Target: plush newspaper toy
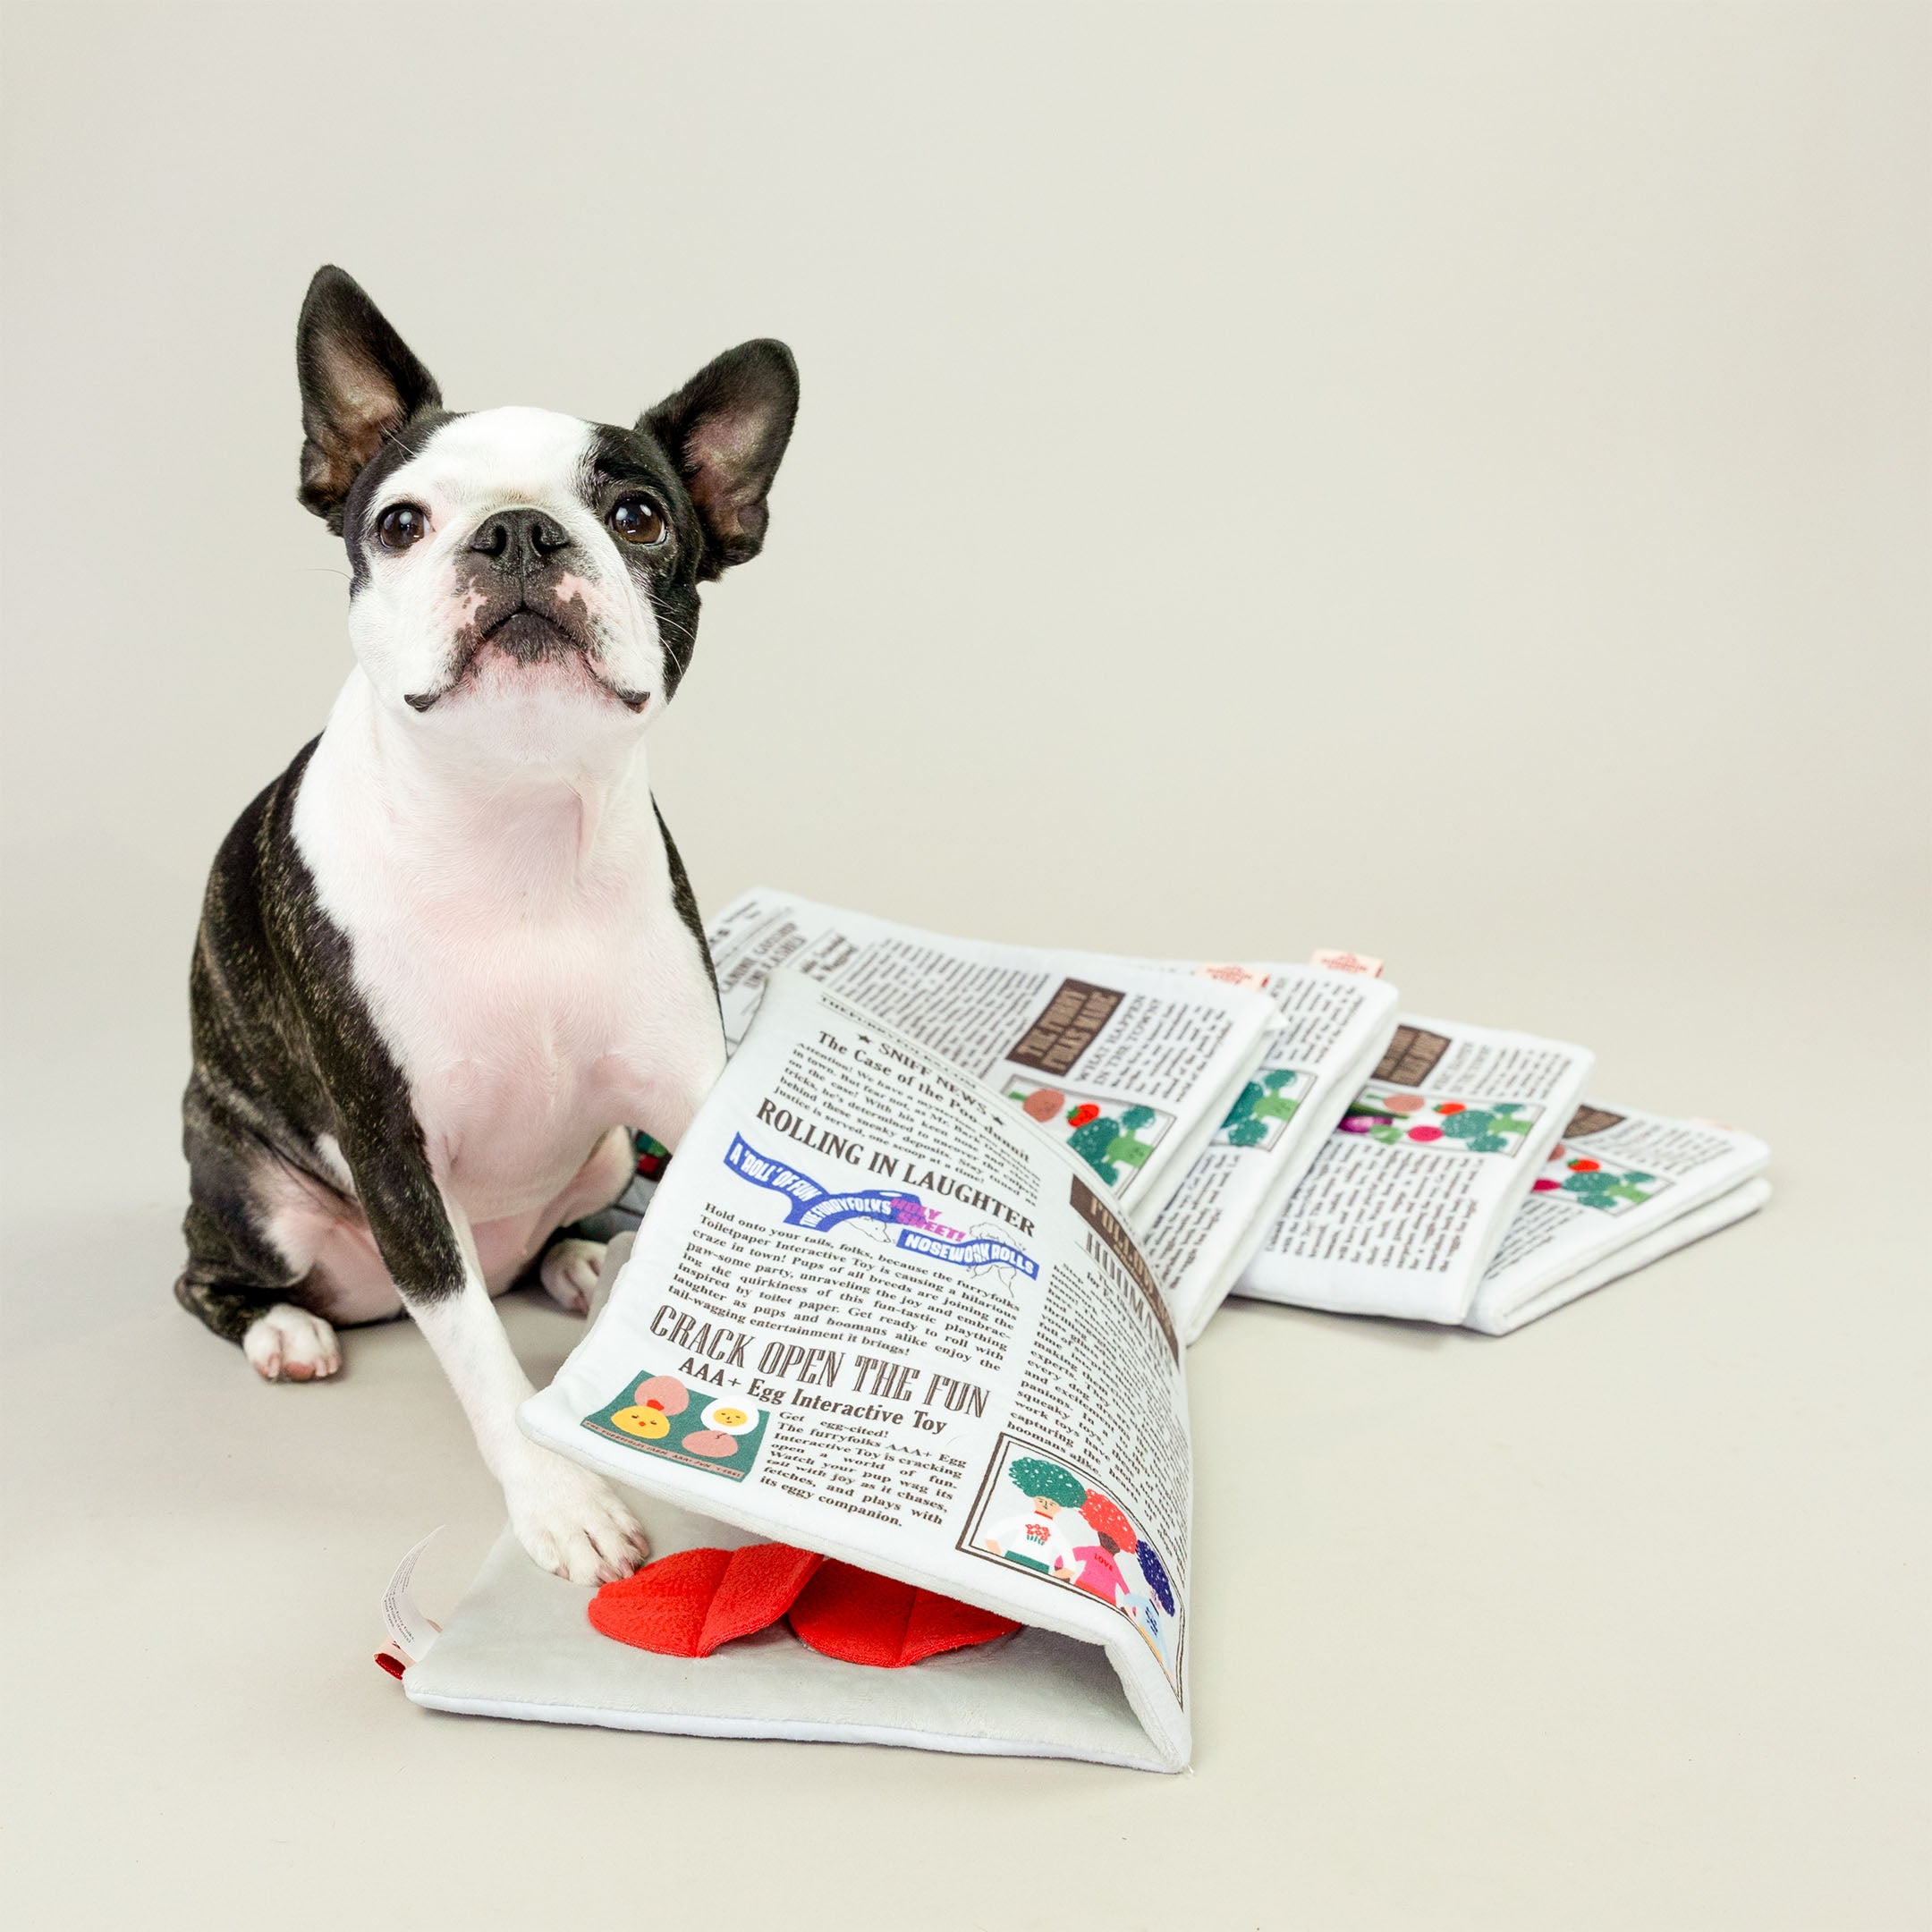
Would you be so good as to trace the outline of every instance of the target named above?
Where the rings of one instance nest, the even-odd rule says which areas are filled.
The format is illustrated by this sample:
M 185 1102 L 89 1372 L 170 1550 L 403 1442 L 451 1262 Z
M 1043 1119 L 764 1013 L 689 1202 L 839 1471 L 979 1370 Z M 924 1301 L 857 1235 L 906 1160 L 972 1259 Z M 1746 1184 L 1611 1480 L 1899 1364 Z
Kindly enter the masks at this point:
M 915 1040 L 1069 1147 L 1135 1230 L 1148 1228 L 1217 1133 L 1283 1021 L 1274 1003 L 1250 986 L 1188 976 L 1168 965 L 1063 950 L 1006 946 L 934 934 L 758 887 L 733 901 L 707 927 L 716 967 L 727 1045 L 734 1052 L 758 1011 L 768 974 L 782 965 L 801 972 Z
M 742 1038 L 773 964 L 788 962 L 924 1036 L 956 1063 L 1068 1142 L 1140 1228 L 1183 1342 L 1195 1340 L 1229 1292 L 1339 1311 L 1404 1317 L 1504 1334 L 1754 1210 L 1768 1198 L 1763 1143 L 1729 1131 L 1580 1101 L 1592 1056 L 1562 1042 L 1399 1013 L 1378 960 L 1320 952 L 1310 964 L 1204 964 L 1006 947 L 925 932 L 760 887 L 728 905 L 709 928 L 732 1042 Z M 1233 1066 L 1180 996 L 1153 1023 L 1118 1013 L 1096 1051 L 1042 1080 L 1038 1038 L 1019 1041 L 1015 1011 L 1045 1017 L 1098 982 L 1145 988 L 1153 974 L 1256 989 L 1275 1008 L 1276 1030 L 1244 1065 Z M 1589 1180 L 1597 1156 L 1645 1174 L 1643 1199 Z M 1188 1088 L 1179 1110 L 1196 1124 L 1177 1136 L 1163 1089 L 1177 1074 Z M 1604 1145 L 1580 1143 L 1611 1120 L 1630 1123 Z M 1574 1142 L 1566 1169 L 1545 1172 L 1556 1147 Z M 1218 1125 L 1200 1104 L 1212 1088 Z
M 638 1491 L 654 1563 L 596 1596 L 536 1570 L 507 1532 L 440 1636 L 408 1603 L 406 1559 L 387 1607 L 408 1695 L 436 1709 L 701 1734 L 862 1741 L 1176 1770 L 1186 1764 L 1191 1457 L 1181 1350 L 1228 1292 L 1506 1331 L 1758 1206 L 1765 1148 L 1747 1135 L 1582 1101 L 1590 1055 L 1563 1043 L 1398 1013 L 1393 987 L 1329 967 L 1193 967 L 951 941 L 770 893 L 730 906 L 711 931 L 733 1060 L 672 1163 L 644 1142 L 631 1208 L 650 1213 L 606 1255 L 607 1306 L 551 1385 L 521 1411 L 528 1434 Z
M 1587 1101 L 1579 1106 L 1512 1220 L 1478 1287 L 1464 1326 L 1492 1335 L 1504 1335 L 1757 1211 L 1770 1198 L 1771 1185 L 1760 1176 L 1770 1150 L 1753 1136 L 1707 1121 L 1686 1121 Z
M 1093 1166 L 1003 1093 L 820 982 L 780 970 L 721 1080 L 670 1163 L 634 1241 L 613 1244 L 610 1298 L 587 1336 L 521 1419 L 533 1438 L 632 1487 L 656 1563 L 598 1596 L 538 1572 L 506 1537 L 447 1624 L 404 1673 L 409 1696 L 438 1709 L 643 1729 L 894 1742 L 951 1750 L 1056 1756 L 1165 1771 L 1185 1766 L 1191 1458 L 1181 1343 L 1153 1269 Z M 1174 1013 L 1213 1047 L 1245 1030 L 1251 1059 L 1272 1022 L 1269 1005 L 1245 989 L 1160 978 L 1141 996 L 1118 974 L 1088 982 L 1114 999 L 1088 1043 L 1107 1046 L 1106 1025 L 1152 1026 Z M 1177 1093 L 1172 1132 L 1199 1140 L 1199 1119 Z M 1038 1030 L 1022 1004 L 1021 1042 Z

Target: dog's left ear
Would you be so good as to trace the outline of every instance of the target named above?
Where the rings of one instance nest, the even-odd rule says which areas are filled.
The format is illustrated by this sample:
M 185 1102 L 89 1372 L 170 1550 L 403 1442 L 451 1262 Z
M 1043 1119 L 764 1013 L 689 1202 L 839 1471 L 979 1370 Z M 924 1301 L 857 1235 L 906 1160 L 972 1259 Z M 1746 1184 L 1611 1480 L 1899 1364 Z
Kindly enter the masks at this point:
M 440 408 L 442 396 L 433 377 L 352 276 L 332 265 L 318 269 L 308 290 L 298 325 L 297 355 L 305 438 L 301 453 L 300 500 L 341 535 L 345 500 L 358 474 L 381 450 L 384 441 L 421 410 Z
M 715 579 L 724 567 L 748 561 L 760 550 L 768 521 L 767 494 L 792 433 L 799 400 L 798 369 L 788 347 L 775 340 L 750 341 L 722 354 L 671 396 L 647 412 L 637 426 L 655 436 L 677 465 L 705 528 L 708 555 L 699 576 Z

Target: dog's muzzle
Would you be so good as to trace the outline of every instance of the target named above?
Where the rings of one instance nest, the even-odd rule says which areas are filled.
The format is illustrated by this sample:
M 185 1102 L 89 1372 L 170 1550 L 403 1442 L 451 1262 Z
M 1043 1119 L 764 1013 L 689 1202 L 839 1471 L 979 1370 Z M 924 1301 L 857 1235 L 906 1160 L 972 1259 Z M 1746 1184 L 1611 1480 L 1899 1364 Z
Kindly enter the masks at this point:
M 540 510 L 524 507 L 494 513 L 479 525 L 468 544 L 467 587 L 479 598 L 460 634 L 451 675 L 436 691 L 405 694 L 405 703 L 419 713 L 426 712 L 467 679 L 487 650 L 496 649 L 521 665 L 577 661 L 591 682 L 634 712 L 643 711 L 650 694 L 615 685 L 597 669 L 601 646 L 579 630 L 575 614 L 555 598 L 555 581 L 574 543 L 562 525 Z

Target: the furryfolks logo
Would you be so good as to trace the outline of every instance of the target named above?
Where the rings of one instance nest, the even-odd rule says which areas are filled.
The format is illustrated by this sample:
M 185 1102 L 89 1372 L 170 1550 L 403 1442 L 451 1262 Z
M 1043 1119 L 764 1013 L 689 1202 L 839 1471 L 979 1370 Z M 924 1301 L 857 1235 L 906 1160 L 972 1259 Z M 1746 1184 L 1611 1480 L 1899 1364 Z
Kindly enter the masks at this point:
M 724 1159 L 727 1167 L 744 1180 L 786 1198 L 786 1224 L 821 1232 L 854 1217 L 889 1224 L 894 1243 L 901 1249 L 962 1267 L 1007 1267 L 1037 1279 L 1039 1267 L 1028 1254 L 1003 1240 L 936 1231 L 928 1224 L 931 1217 L 918 1194 L 902 1190 L 871 1189 L 834 1193 L 790 1165 L 760 1153 L 736 1134 Z

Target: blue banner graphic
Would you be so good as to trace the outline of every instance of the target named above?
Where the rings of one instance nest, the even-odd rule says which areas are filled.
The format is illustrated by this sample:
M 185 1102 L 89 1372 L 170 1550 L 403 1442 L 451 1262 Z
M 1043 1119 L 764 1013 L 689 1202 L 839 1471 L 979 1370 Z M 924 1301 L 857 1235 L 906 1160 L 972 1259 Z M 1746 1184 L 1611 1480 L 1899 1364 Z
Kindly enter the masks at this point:
M 962 1267 L 1011 1267 L 1030 1278 L 1038 1278 L 1038 1265 L 1023 1251 L 1004 1241 L 988 1236 L 963 1236 L 931 1226 L 931 1215 L 915 1191 L 872 1188 L 835 1194 L 791 1165 L 759 1153 L 736 1134 L 725 1157 L 725 1166 L 746 1181 L 782 1195 L 787 1199 L 786 1224 L 821 1231 L 856 1217 L 893 1224 L 894 1244 L 906 1250 Z

